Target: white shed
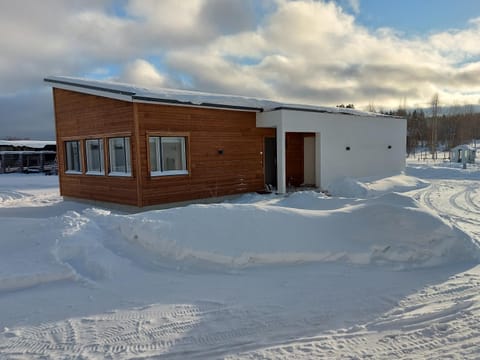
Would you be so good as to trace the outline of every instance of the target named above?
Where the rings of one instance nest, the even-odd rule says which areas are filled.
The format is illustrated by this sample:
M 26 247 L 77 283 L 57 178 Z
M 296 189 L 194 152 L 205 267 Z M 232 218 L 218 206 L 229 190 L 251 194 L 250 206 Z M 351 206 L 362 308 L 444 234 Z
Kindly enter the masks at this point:
M 476 150 L 474 147 L 467 145 L 458 145 L 450 150 L 450 156 L 451 162 L 464 163 L 475 163 L 476 154 Z

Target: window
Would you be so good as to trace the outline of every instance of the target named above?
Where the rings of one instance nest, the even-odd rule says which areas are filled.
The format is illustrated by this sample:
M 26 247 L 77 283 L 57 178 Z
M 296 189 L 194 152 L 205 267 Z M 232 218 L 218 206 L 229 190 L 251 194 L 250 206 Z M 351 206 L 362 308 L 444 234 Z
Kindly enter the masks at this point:
M 109 138 L 109 154 L 110 164 L 109 175 L 118 176 L 126 176 L 131 175 L 130 147 L 130 137 L 119 137 L 115 138 Z
M 80 141 L 65 141 L 66 159 L 66 173 L 82 173 L 81 159 L 80 146 Z
M 151 175 L 155 176 L 158 175 L 177 175 L 188 174 L 186 163 L 186 144 L 185 137 L 163 136 L 161 137 L 155 136 L 153 137 L 149 137 L 150 165 Z
M 86 140 L 86 144 L 87 174 L 100 175 L 104 175 L 104 160 L 103 143 L 103 139 L 90 139 Z

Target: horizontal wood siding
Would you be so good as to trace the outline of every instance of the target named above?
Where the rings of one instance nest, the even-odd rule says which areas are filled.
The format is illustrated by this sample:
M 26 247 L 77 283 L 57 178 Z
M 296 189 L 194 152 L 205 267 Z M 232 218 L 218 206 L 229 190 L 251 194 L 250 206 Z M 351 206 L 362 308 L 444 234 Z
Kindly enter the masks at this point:
M 275 136 L 275 129 L 256 128 L 256 113 L 151 104 L 138 104 L 139 140 L 141 157 L 143 206 L 203 198 L 229 195 L 260 190 L 264 189 L 263 150 L 264 136 Z M 155 133 L 188 134 L 187 154 L 189 166 L 189 175 L 151 177 L 148 170 L 148 132 Z M 223 154 L 219 154 L 219 150 L 223 150 Z
M 135 162 L 135 145 L 133 114 L 133 103 L 73 92 L 60 89 L 54 89 L 54 97 L 57 140 L 57 153 L 61 190 L 61 195 L 92 200 L 112 202 L 131 205 L 137 205 L 137 192 Z M 118 134 L 130 134 L 132 177 L 123 177 L 65 174 L 65 155 L 64 140 L 81 140 L 84 152 L 84 139 L 96 137 L 106 138 Z M 109 144 L 105 144 L 105 152 Z

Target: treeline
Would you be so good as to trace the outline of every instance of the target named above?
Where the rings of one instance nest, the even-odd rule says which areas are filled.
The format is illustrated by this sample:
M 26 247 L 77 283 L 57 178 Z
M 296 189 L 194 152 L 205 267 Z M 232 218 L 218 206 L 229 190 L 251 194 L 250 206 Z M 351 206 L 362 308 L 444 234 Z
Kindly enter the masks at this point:
M 412 111 L 407 111 L 401 108 L 386 113 L 407 118 L 407 155 L 414 154 L 418 147 L 426 148 L 430 151 L 432 158 L 436 158 L 437 149 L 447 151 L 458 145 L 473 142 L 477 139 L 480 139 L 480 113 L 475 113 L 473 105 L 466 106 L 454 106 L 447 108 L 429 109 L 428 114 L 422 109 L 416 109 Z

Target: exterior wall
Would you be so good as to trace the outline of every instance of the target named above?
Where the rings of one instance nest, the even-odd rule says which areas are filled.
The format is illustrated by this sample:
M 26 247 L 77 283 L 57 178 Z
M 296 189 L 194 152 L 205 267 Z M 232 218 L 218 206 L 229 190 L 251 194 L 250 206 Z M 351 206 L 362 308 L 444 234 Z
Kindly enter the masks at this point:
M 64 196 L 133 205 L 138 205 L 135 162 L 136 164 L 136 145 L 134 135 L 134 120 L 132 103 L 64 90 L 54 88 L 55 120 L 56 125 L 58 165 L 60 181 L 60 193 Z M 81 140 L 84 155 L 85 155 L 84 140 L 90 138 L 104 138 L 115 136 L 130 136 L 131 152 L 132 176 L 128 177 L 88 175 L 65 174 L 65 149 L 64 142 L 68 140 Z M 83 170 L 85 173 L 85 156 L 83 156 Z
M 138 136 L 141 170 L 141 190 L 142 206 L 204 198 L 215 197 L 255 191 L 264 190 L 264 176 L 263 149 L 265 136 L 275 136 L 275 129 L 257 129 L 255 113 L 247 112 L 141 103 L 135 104 L 138 121 Z M 148 133 L 188 136 L 187 150 L 188 175 L 161 176 L 150 177 L 148 154 Z M 223 154 L 218 153 L 223 149 Z
M 317 186 L 326 189 L 335 181 L 343 177 L 354 177 L 387 176 L 401 172 L 405 166 L 406 130 L 406 120 L 392 117 L 373 117 L 286 110 L 279 110 L 270 112 L 261 113 L 257 115 L 257 126 L 277 127 L 277 135 L 280 128 L 282 133 L 291 132 L 307 132 L 316 133 Z M 348 152 L 345 147 L 351 147 Z

